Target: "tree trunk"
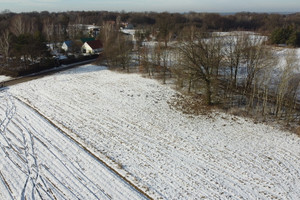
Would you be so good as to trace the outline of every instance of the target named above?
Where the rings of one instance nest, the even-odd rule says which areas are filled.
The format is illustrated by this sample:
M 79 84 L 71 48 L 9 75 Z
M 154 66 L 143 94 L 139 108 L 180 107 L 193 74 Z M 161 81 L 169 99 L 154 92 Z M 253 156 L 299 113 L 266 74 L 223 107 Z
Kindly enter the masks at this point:
M 207 79 L 205 80 L 206 86 L 206 101 L 207 105 L 211 105 L 213 104 L 212 99 L 212 91 L 211 84 L 211 80 Z

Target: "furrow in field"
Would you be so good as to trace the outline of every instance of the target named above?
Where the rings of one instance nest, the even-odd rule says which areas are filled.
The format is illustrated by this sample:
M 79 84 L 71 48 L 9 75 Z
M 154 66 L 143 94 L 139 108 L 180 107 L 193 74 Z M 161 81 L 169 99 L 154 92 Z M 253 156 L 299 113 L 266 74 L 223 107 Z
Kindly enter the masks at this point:
M 84 66 L 79 68 L 34 81 L 18 88 L 13 92 L 38 110 L 78 140 L 97 155 L 103 155 L 121 165 L 120 171 L 126 170 L 126 175 L 134 177 L 139 186 L 147 188 L 165 199 L 182 199 L 186 198 L 195 199 L 205 198 L 240 199 L 297 199 L 300 195 L 296 187 L 300 185 L 299 159 L 300 151 L 299 146 L 300 142 L 299 138 L 264 125 L 254 124 L 250 121 L 224 114 L 216 113 L 206 116 L 190 116 L 171 109 L 167 102 L 176 95 L 174 91 L 152 80 L 142 78 L 137 75 L 120 74 L 106 70 L 99 71 L 97 66 Z

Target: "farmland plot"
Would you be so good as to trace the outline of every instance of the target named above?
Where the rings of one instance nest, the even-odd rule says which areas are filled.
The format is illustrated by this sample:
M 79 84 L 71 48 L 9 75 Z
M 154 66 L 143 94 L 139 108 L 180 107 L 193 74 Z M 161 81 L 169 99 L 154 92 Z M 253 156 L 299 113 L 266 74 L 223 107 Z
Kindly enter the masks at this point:
M 241 199 L 300 199 L 300 138 L 292 134 L 261 124 L 255 124 L 250 120 L 243 119 L 220 113 L 213 113 L 208 116 L 189 116 L 173 109 L 168 103 L 176 94 L 174 90 L 160 84 L 154 80 L 146 79 L 134 74 L 129 75 L 112 72 L 102 67 L 87 65 L 79 68 L 70 70 L 37 80 L 10 87 L 9 92 L 32 106 L 98 156 L 104 159 L 121 174 L 134 182 L 137 186 L 156 199 L 198 199 L 202 198 Z M 59 147 L 66 145 L 60 144 L 55 144 Z
M 15 98 L 5 91 L 1 91 L 0 96 L 0 161 L 0 200 L 13 199 L 142 199 L 145 198 L 107 168 L 100 162 L 53 126 L 40 115 L 20 101 Z

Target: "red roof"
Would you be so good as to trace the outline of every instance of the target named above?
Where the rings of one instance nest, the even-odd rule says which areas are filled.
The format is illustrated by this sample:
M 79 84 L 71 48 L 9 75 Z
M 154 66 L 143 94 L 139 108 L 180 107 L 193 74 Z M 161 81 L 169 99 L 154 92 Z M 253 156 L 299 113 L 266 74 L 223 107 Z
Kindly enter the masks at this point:
M 87 41 L 86 43 L 93 49 L 98 49 L 103 48 L 103 45 L 100 40 L 96 40 L 92 41 Z

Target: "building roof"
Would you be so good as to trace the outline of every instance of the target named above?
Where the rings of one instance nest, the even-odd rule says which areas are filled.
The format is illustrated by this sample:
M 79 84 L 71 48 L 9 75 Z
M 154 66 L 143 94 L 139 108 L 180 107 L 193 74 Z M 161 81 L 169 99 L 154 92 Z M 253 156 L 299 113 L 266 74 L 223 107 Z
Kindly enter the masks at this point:
M 94 38 L 81 38 L 82 43 L 84 44 L 85 42 L 94 41 L 96 39 Z
M 91 41 L 85 42 L 93 49 L 98 49 L 103 48 L 103 45 L 100 40 L 93 40 L 95 41 Z
M 72 41 L 65 41 L 64 43 L 69 47 L 71 47 L 73 43 Z

